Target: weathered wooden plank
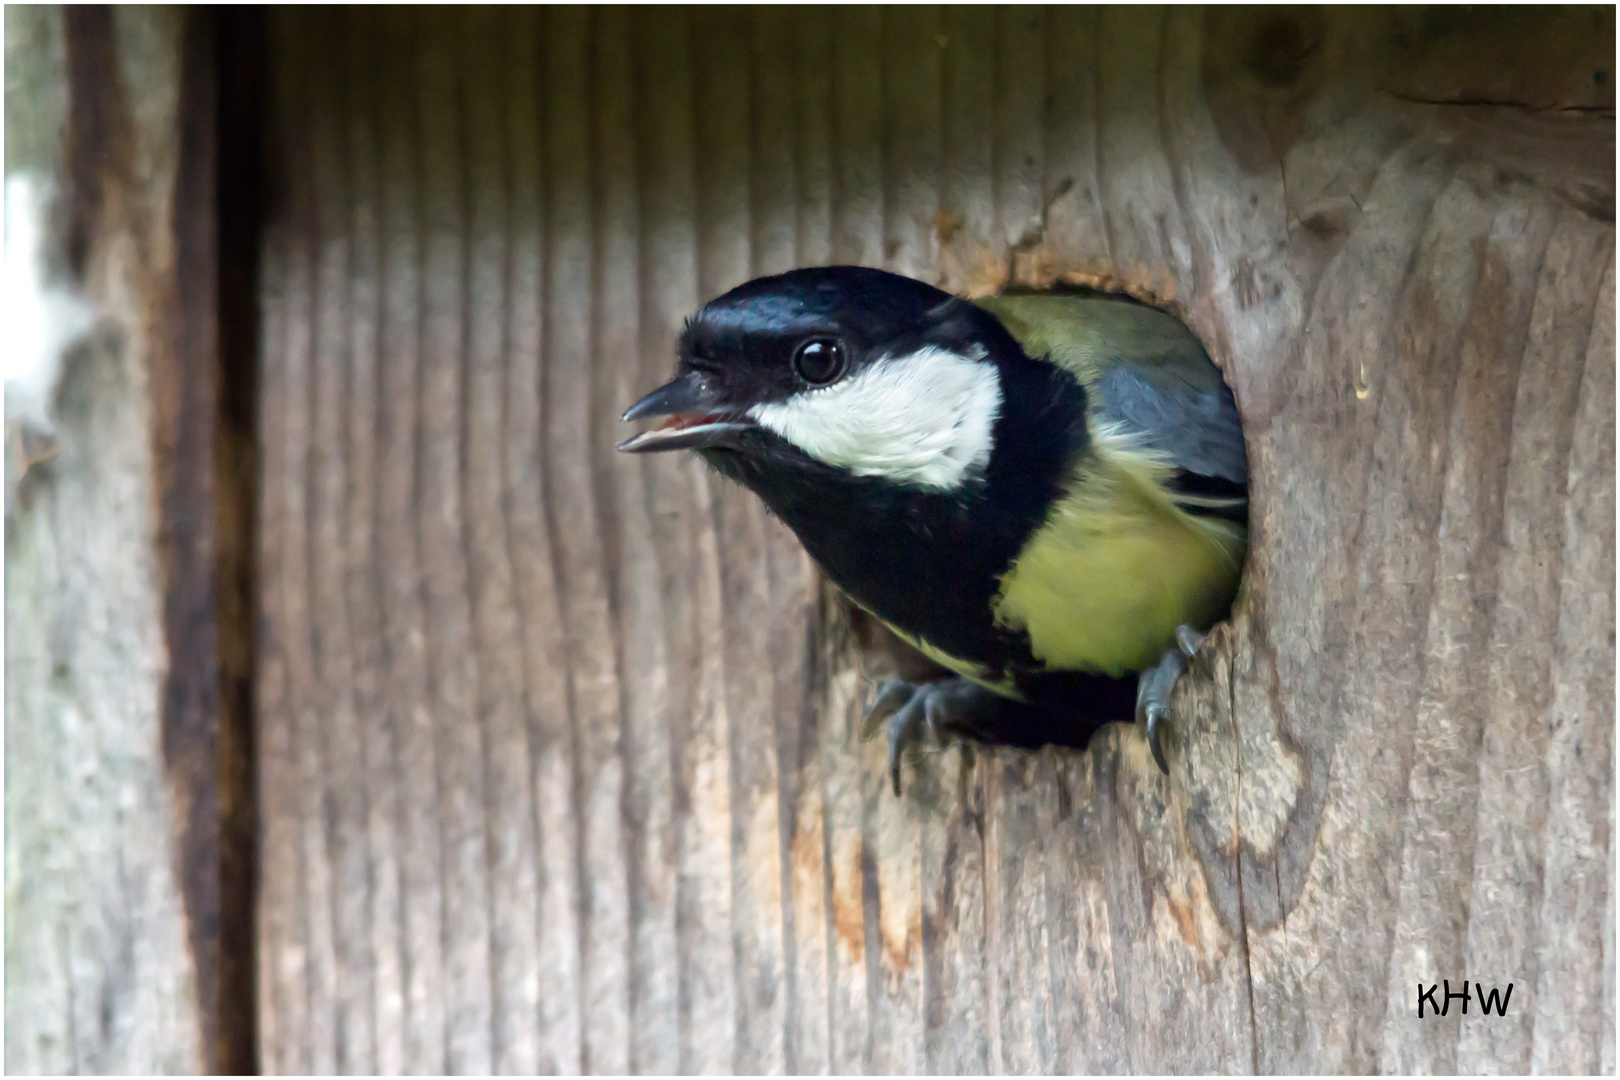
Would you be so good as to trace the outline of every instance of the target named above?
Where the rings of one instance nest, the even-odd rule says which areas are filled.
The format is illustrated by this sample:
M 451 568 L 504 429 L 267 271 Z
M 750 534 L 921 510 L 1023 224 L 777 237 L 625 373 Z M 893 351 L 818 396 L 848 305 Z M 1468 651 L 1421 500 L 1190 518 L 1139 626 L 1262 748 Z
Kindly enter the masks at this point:
M 1116 929 L 1110 905 L 1108 845 L 1112 838 L 1098 812 L 1101 803 L 1097 773 L 1092 761 L 1070 755 L 1055 755 L 1056 798 L 1043 805 L 1052 839 L 1045 862 L 1051 946 L 1051 990 L 1057 1015 L 1058 1071 L 1087 1072 L 1124 1072 L 1128 1066 L 1120 974 L 1116 969 Z
M 1047 201 L 1043 242 L 1035 251 L 1062 252 L 1068 261 L 1094 260 L 1107 251 L 1097 174 L 1097 7 L 1066 5 L 1048 10 L 1044 37 L 1046 94 L 1042 123 L 1045 133 L 1045 194 Z
M 1046 83 L 1047 9 L 1032 5 L 1011 5 L 996 8 L 995 67 L 996 71 L 994 165 L 996 221 L 993 245 L 1012 254 L 1011 274 L 1027 278 L 1028 272 L 1019 262 L 1023 252 L 1043 239 L 1048 194 L 1045 183 L 1047 130 L 1044 123 L 1045 97 L 1051 92 Z
M 262 958 L 257 969 L 261 1066 L 271 1073 L 289 1069 L 283 1062 L 291 1044 L 302 1039 L 300 1019 L 290 1011 L 301 1006 L 302 994 L 289 994 L 289 975 L 301 957 L 296 948 L 275 946 L 295 941 L 300 936 L 293 926 L 303 907 L 294 896 L 298 873 L 296 849 L 292 841 L 293 814 L 264 814 L 260 844 L 260 888 L 257 895 L 259 946 Z M 282 354 L 286 320 L 279 299 L 285 280 L 284 228 L 270 227 L 263 238 L 260 284 L 264 297 L 260 348 L 265 364 L 275 363 Z M 277 597 L 268 593 L 260 598 L 257 606 L 267 628 L 257 643 L 255 705 L 262 717 L 285 716 L 287 692 L 285 668 L 278 655 L 277 628 L 281 613 Z M 291 753 L 288 726 L 284 720 L 260 723 L 258 733 L 259 795 L 265 808 L 290 805 L 292 773 L 286 762 Z M 262 416 L 263 445 L 261 460 L 268 478 L 285 472 L 285 440 L 275 438 L 271 422 L 284 410 L 285 382 L 268 379 L 259 397 Z M 278 580 L 284 540 L 280 514 L 275 513 L 268 483 L 261 494 L 256 536 L 258 542 L 257 563 L 266 580 Z
M 322 1020 L 312 1017 L 309 968 L 319 953 L 309 921 L 329 913 L 305 894 L 307 853 L 302 834 L 307 828 L 307 785 L 300 750 L 316 744 L 299 730 L 304 715 L 299 698 L 310 689 L 306 666 L 301 664 L 298 640 L 307 634 L 303 561 L 308 549 L 303 537 L 301 486 L 306 439 L 300 426 L 308 392 L 301 378 L 309 318 L 299 305 L 308 301 L 302 245 L 311 229 L 304 206 L 288 207 L 287 220 L 267 236 L 264 284 L 266 291 L 265 364 L 286 366 L 291 378 L 265 389 L 263 421 L 267 480 L 262 492 L 260 563 L 276 588 L 261 601 L 270 629 L 261 647 L 259 755 L 266 809 L 262 905 L 270 909 L 263 916 L 266 931 L 299 943 L 298 950 L 260 949 L 274 988 L 265 1006 L 264 1034 L 283 1034 L 261 1054 L 264 1067 L 277 1072 L 314 1070 L 310 1046 L 323 1035 Z M 299 93 L 302 81 L 285 80 L 271 104 L 287 122 L 304 124 L 306 108 Z M 287 147 L 288 166 L 296 167 L 300 160 L 299 147 Z M 273 33 L 286 36 L 293 28 L 282 24 Z M 272 54 L 280 51 L 277 37 L 272 37 Z
M 733 485 L 711 483 L 723 605 L 723 640 L 731 790 L 730 852 L 732 941 L 735 954 L 735 1047 L 729 1067 L 747 1073 L 784 1072 L 787 997 L 784 975 L 779 777 L 774 707 L 777 699 L 768 635 L 759 629 L 770 625 L 769 543 L 762 506 Z M 750 46 L 753 38 L 750 14 L 742 9 L 714 9 L 693 15 L 693 38 L 714 51 L 710 60 L 694 64 L 694 122 L 697 171 L 698 283 L 702 295 L 716 295 L 753 277 L 754 173 Z
M 1186 270 L 1189 253 L 1183 231 L 1183 208 L 1177 200 L 1160 115 L 1157 70 L 1166 13 L 1133 13 L 1117 7 L 1099 12 L 1097 32 L 1096 146 L 1100 201 L 1103 205 L 1108 256 L 1117 279 L 1131 281 L 1165 299 L 1179 296 L 1175 281 Z
M 739 516 L 749 513 L 717 479 L 693 462 L 676 465 L 691 514 L 684 521 L 686 546 L 673 565 L 686 584 L 687 648 L 695 650 L 686 739 L 677 737 L 682 764 L 676 791 L 680 812 L 683 1003 L 682 1069 L 731 1069 L 741 1052 L 740 1023 L 749 997 L 739 988 L 751 977 L 738 964 L 750 952 L 748 939 L 759 930 L 757 902 L 748 887 L 739 888 L 739 824 L 760 794 L 732 754 L 737 740 L 758 745 L 758 673 L 745 674 L 734 646 L 738 629 L 730 618 L 739 585 L 734 573 L 753 569 L 731 565 L 727 542 L 741 540 L 757 558 L 758 546 L 746 523 L 738 536 Z M 680 188 L 693 230 L 680 281 L 688 296 L 718 292 L 745 278 L 748 258 L 746 105 L 729 97 L 742 92 L 741 26 L 730 18 L 694 13 L 686 29 L 690 80 L 682 118 L 687 130 L 691 189 Z M 654 383 L 668 377 L 673 330 L 686 313 L 671 309 L 667 315 L 664 359 Z M 734 677 L 755 685 L 745 699 L 730 692 Z M 728 126 L 736 143 L 728 146 L 718 137 Z M 709 34 L 718 35 L 714 54 L 705 50 Z
M 1040 816 L 1052 793 L 1051 767 L 1035 756 L 1021 755 L 987 763 L 985 778 L 985 846 L 987 950 L 991 1014 L 1000 1018 L 990 1029 L 991 1069 L 998 1072 L 1049 1073 L 1057 1070 L 1057 1015 L 1067 1004 L 1053 997 L 1050 986 L 1052 943 Z M 994 57 L 993 219 L 991 249 L 1011 254 L 1006 271 L 1013 277 L 1025 277 L 1022 255 L 1043 238 L 1046 209 L 1044 99 L 1049 92 L 1045 82 L 1045 10 L 1036 7 L 1012 6 L 996 9 Z
M 647 525 L 645 572 L 653 577 L 653 589 L 635 603 L 648 605 L 641 660 L 648 710 L 631 709 L 629 807 L 634 841 L 634 889 L 639 912 L 633 945 L 633 1067 L 647 1073 L 674 1072 L 681 1066 L 681 1010 L 678 895 L 680 858 L 674 771 L 678 751 L 672 736 L 690 710 L 692 642 L 685 568 L 691 551 L 689 481 L 681 463 L 656 456 L 641 465 Z M 638 258 L 640 295 L 636 393 L 643 393 L 669 376 L 672 339 L 696 294 L 695 275 L 689 23 L 685 11 L 670 9 L 651 12 L 634 26 L 633 58 L 637 74 L 635 108 L 642 121 L 636 132 L 640 224 Z M 628 514 L 622 519 L 629 544 L 634 520 Z M 631 579 L 627 577 L 625 618 L 629 618 Z
M 1533 73 L 1501 80 L 1497 34 L 1555 34 L 1553 22 L 1411 23 L 1389 13 L 853 9 L 847 11 L 401 14 L 277 17 L 281 201 L 266 237 L 263 744 L 265 1062 L 277 1068 L 1098 1071 L 1612 1068 L 1613 944 L 1592 950 L 1611 899 L 1613 592 L 1585 584 L 1612 575 L 1612 388 L 1612 189 L 1575 154 L 1560 178 L 1521 160 L 1563 137 L 1593 138 L 1588 119 L 1480 113 L 1477 97 L 1610 110 L 1613 93 Z M 1166 779 L 1128 728 L 1105 730 L 1088 753 L 945 752 L 908 771 L 906 799 L 888 795 L 883 746 L 853 741 L 866 686 L 849 628 L 789 535 L 748 496 L 688 461 L 615 457 L 613 413 L 669 374 L 679 321 L 701 300 L 755 274 L 835 260 L 884 265 L 970 293 L 1058 279 L 1119 285 L 1176 306 L 1228 373 L 1247 421 L 1255 494 L 1251 567 L 1234 622 L 1216 637 L 1210 675 L 1184 690 Z M 1449 978 L 1519 986 L 1508 1017 L 1416 1020 L 1414 986 Z M 318 57 L 357 51 L 360 69 L 329 77 Z
M 344 1070 L 399 1070 L 403 1002 L 397 834 L 398 793 L 388 732 L 360 718 L 386 716 L 383 613 L 373 571 L 377 539 L 379 371 L 380 224 L 377 205 L 377 136 L 366 90 L 377 69 L 374 23 L 357 13 L 350 25 L 331 28 L 336 40 L 364 39 L 348 67 L 325 86 L 316 144 L 320 167 L 315 179 L 320 218 L 330 245 L 323 253 L 323 364 L 331 369 L 318 406 L 330 433 L 321 451 L 328 457 L 322 513 L 322 567 L 331 579 L 320 588 L 329 654 L 347 670 L 333 672 L 333 690 L 349 714 L 333 722 L 331 784 L 342 787 L 336 804 L 342 809 L 333 829 L 341 859 L 337 938 L 341 964 L 337 1059 Z
M 831 983 L 835 943 L 830 904 L 825 774 L 820 742 L 827 730 L 818 638 L 820 577 L 794 537 L 773 520 L 772 555 L 773 595 L 796 596 L 797 617 L 786 612 L 773 649 L 780 751 L 788 929 L 791 960 L 787 1064 L 800 1074 L 830 1072 L 835 1041 Z M 827 260 L 831 238 L 830 110 L 829 25 L 825 9 L 774 9 L 776 17 L 759 28 L 774 37 L 775 45 L 761 49 L 755 84 L 776 83 L 782 98 L 761 90 L 756 119 L 756 157 L 763 167 L 752 197 L 757 208 L 790 192 L 791 247 L 786 253 L 793 266 Z M 757 209 L 754 254 L 762 269 L 781 269 L 777 244 L 761 236 Z M 768 163 L 773 160 L 792 169 L 786 176 L 775 172 Z
M 323 502 L 323 473 L 330 473 L 327 447 L 316 442 L 316 409 L 331 397 L 331 387 L 322 387 L 322 316 L 328 309 L 320 257 L 330 242 L 324 231 L 318 191 L 313 183 L 304 187 L 289 238 L 287 337 L 285 357 L 292 383 L 301 393 L 288 401 L 283 432 L 290 450 L 287 470 L 300 481 L 285 487 L 288 549 L 287 672 L 292 689 L 302 896 L 309 949 L 303 976 L 309 1021 L 308 1042 L 303 1048 L 311 1072 L 335 1071 L 344 1016 L 340 1015 L 334 870 L 340 840 L 325 820 L 330 785 L 343 779 L 328 767 L 328 714 L 333 688 L 322 683 L 321 671 L 338 635 L 323 620 L 328 616 L 330 535 L 323 527 L 330 519 L 330 505 Z M 300 146 L 289 164 L 314 178 L 313 145 L 323 81 L 314 70 L 305 70 L 297 113 Z M 286 30 L 294 39 L 313 32 L 314 26 L 293 20 Z
M 1475 981 L 1506 984 L 1511 973 L 1530 985 L 1536 982 L 1536 942 L 1545 876 L 1543 841 L 1549 803 L 1547 758 L 1553 722 L 1549 716 L 1553 653 L 1525 647 L 1525 643 L 1557 641 L 1562 529 L 1547 527 L 1564 519 L 1571 451 L 1595 309 L 1612 256 L 1612 236 L 1577 227 L 1566 211 L 1549 242 L 1529 319 L 1529 339 L 1513 411 L 1513 429 L 1503 491 L 1503 541 L 1497 588 L 1497 609 L 1482 690 L 1489 709 L 1478 760 L 1480 792 L 1466 962 Z M 1476 1012 L 1463 1019 L 1458 1046 L 1458 1069 L 1480 1068 L 1487 1062 L 1529 1069 L 1537 1007 L 1488 1022 Z
M 858 680 L 842 673 L 848 658 L 834 652 L 826 661 L 829 674 L 839 670 L 843 681 L 831 687 L 822 718 L 820 747 L 824 780 L 830 912 L 834 935 L 830 997 L 832 1033 L 831 1072 L 868 1071 L 881 1032 L 877 1027 L 878 993 L 875 876 L 877 838 L 866 827 L 867 804 L 875 799 L 876 783 L 861 765 L 851 733 L 863 691 Z M 881 11 L 874 9 L 839 8 L 828 11 L 827 52 L 811 57 L 828 68 L 828 155 L 831 180 L 829 260 L 836 263 L 882 263 L 883 209 L 881 125 Z
M 1564 517 L 1559 588 L 1559 626 L 1552 671 L 1546 768 L 1549 790 L 1542 891 L 1536 925 L 1537 975 L 1531 1066 L 1537 1072 L 1595 1073 L 1612 1068 L 1612 1050 L 1606 1048 L 1605 986 L 1613 983 L 1607 971 L 1613 959 L 1612 925 L 1605 928 L 1603 945 L 1594 949 L 1590 933 L 1600 917 L 1601 896 L 1613 885 L 1606 873 L 1606 829 L 1612 828 L 1612 795 L 1606 786 L 1613 773 L 1614 728 L 1603 708 L 1614 696 L 1613 669 L 1607 662 L 1608 640 L 1596 630 L 1614 621 L 1614 596 L 1605 558 L 1614 548 L 1614 484 L 1605 467 L 1614 458 L 1614 363 L 1615 275 L 1611 260 L 1593 310 L 1564 490 Z
M 929 7 L 913 11 L 890 8 L 883 11 L 882 36 L 884 87 L 883 103 L 884 267 L 910 276 L 927 275 L 938 262 L 938 223 L 940 176 L 943 147 L 942 86 L 943 60 L 939 40 L 944 31 L 943 12 Z
M 763 580 L 755 616 L 765 625 L 761 662 L 771 674 L 771 701 L 764 706 L 769 739 L 761 769 L 775 781 L 776 854 L 757 861 L 775 869 L 776 882 L 759 881 L 760 890 L 774 890 L 776 910 L 760 913 L 779 926 L 783 1038 L 780 1069 L 793 1074 L 825 1070 L 827 1030 L 826 995 L 826 932 L 819 820 L 819 791 L 805 791 L 816 782 L 806 763 L 807 708 L 806 633 L 816 586 L 805 555 L 790 531 L 773 518 L 760 514 Z M 748 27 L 750 127 L 749 239 L 750 277 L 785 271 L 798 264 L 796 253 L 799 154 L 796 118 L 796 52 L 791 34 L 794 12 L 766 7 L 753 10 Z M 770 842 L 760 836 L 755 851 Z M 799 896 L 801 871 L 806 880 Z
M 736 985 L 732 921 L 731 840 L 732 809 L 726 676 L 724 664 L 724 599 L 721 558 L 715 527 L 717 479 L 695 463 L 687 463 L 694 511 L 692 522 L 693 575 L 691 605 L 699 654 L 689 727 L 681 740 L 677 789 L 686 812 L 678 818 L 681 869 L 678 909 L 683 975 L 682 1067 L 697 1073 L 725 1069 L 735 1057 Z
M 936 262 L 939 160 L 942 152 L 941 67 L 937 39 L 942 22 L 940 12 L 926 7 L 913 12 L 883 9 L 875 43 L 880 48 L 881 98 L 876 103 L 880 126 L 881 265 L 898 273 L 921 275 Z M 873 1050 L 867 1069 L 876 1072 L 924 1071 L 927 1066 L 927 977 L 923 951 L 922 836 L 929 814 L 922 802 L 897 803 L 882 791 L 882 770 L 865 773 L 866 834 L 874 839 L 876 902 L 875 928 L 868 922 L 869 959 L 876 961 L 877 987 L 872 1010 Z M 884 749 L 877 739 L 860 754 L 865 759 Z
M 932 767 L 938 787 L 918 792 L 937 800 L 935 819 L 923 833 L 921 872 L 924 880 L 923 945 L 927 973 L 928 1067 L 941 1072 L 985 1072 L 993 1069 L 989 956 L 988 951 L 985 772 L 976 768 L 976 755 L 962 750 L 949 750 Z M 944 8 L 939 35 L 941 59 L 941 159 L 936 229 L 941 286 L 965 292 L 986 278 L 995 214 L 993 161 L 995 82 L 994 51 L 987 46 L 995 40 L 995 12 L 983 7 Z
M 944 10 L 942 32 L 942 148 L 938 220 L 941 287 L 957 292 L 986 291 L 996 286 L 983 284 L 1000 267 L 991 237 L 994 231 L 995 197 L 993 165 L 994 144 L 995 54 L 989 44 L 995 41 L 995 11 L 981 6 L 952 6 Z
M 511 28 L 489 11 L 463 21 L 456 66 L 464 75 L 457 112 L 464 127 L 467 185 L 467 354 L 464 474 L 468 500 L 467 539 L 476 647 L 480 659 L 478 708 L 482 732 L 490 914 L 491 1042 L 490 1068 L 500 1073 L 533 1073 L 539 1068 L 540 1050 L 534 1021 L 546 973 L 541 972 L 534 900 L 539 890 L 534 807 L 525 703 L 521 626 L 504 463 L 509 369 L 523 360 L 512 355 L 511 320 L 519 300 L 512 295 L 514 257 L 508 241 L 515 230 L 508 126 L 504 110 L 493 105 L 509 98 L 505 65 L 487 63 L 487 57 L 503 55 Z
M 1509 214 L 1496 218 L 1467 309 L 1473 315 L 1459 346 L 1461 362 L 1448 436 L 1451 459 L 1445 475 L 1439 530 L 1449 542 L 1437 549 L 1434 600 L 1430 608 L 1416 718 L 1393 948 L 1389 971 L 1388 1013 L 1382 1054 L 1405 1071 L 1451 1071 L 1461 1014 L 1419 1027 L 1402 1023 L 1410 1009 L 1413 988 L 1434 970 L 1461 970 L 1466 888 L 1472 877 L 1472 855 L 1455 828 L 1431 828 L 1434 821 L 1465 823 L 1477 818 L 1479 792 L 1473 757 L 1482 733 L 1483 709 L 1477 691 L 1482 679 L 1492 607 L 1475 597 L 1496 598 L 1502 491 L 1509 446 L 1512 386 L 1518 381 L 1532 289 L 1525 286 L 1541 265 L 1552 223 L 1549 215 Z
M 594 245 L 600 256 L 594 286 L 591 430 L 591 455 L 598 491 L 612 491 L 616 497 L 604 516 L 617 625 L 623 717 L 616 781 L 624 792 L 619 807 L 599 806 L 604 826 L 611 811 L 621 813 L 638 749 L 630 733 L 650 730 L 659 723 L 660 631 L 656 558 L 652 552 L 642 468 L 611 451 L 618 437 L 611 420 L 618 410 L 643 392 L 640 374 L 639 188 L 633 121 L 635 110 L 631 24 L 624 11 L 599 11 L 593 35 L 594 144 L 601 171 L 597 185 Z M 621 822 L 626 859 L 624 884 L 615 890 L 613 917 L 626 925 L 618 941 L 604 928 L 601 948 L 615 950 L 612 991 L 622 997 L 627 1024 L 637 1024 L 630 951 L 624 948 L 638 915 L 632 868 L 636 862 L 632 823 Z M 603 1072 L 627 1072 L 636 1066 L 629 1032 L 592 1047 L 591 1069 Z
M 589 451 L 597 422 L 594 409 L 592 299 L 598 280 L 596 189 L 604 180 L 596 164 L 590 132 L 594 105 L 590 76 L 591 15 L 585 11 L 556 9 L 548 12 L 544 26 L 544 145 L 547 192 L 546 361 L 543 370 L 546 397 L 544 463 L 548 478 L 547 509 L 553 529 L 568 655 L 568 682 L 573 711 L 576 768 L 574 797 L 581 872 L 582 1068 L 611 1068 L 628 1042 L 629 1007 L 623 946 L 629 931 L 624 844 L 618 813 L 623 781 L 618 754 L 622 702 L 605 562 L 603 505 L 608 493 L 598 491 Z
M 379 33 L 383 42 L 376 91 L 383 252 L 380 351 L 383 357 L 378 424 L 384 448 L 379 486 L 379 568 L 387 639 L 389 720 L 395 747 L 401 839 L 399 874 L 406 971 L 403 1062 L 408 1071 L 443 1069 L 447 1060 L 446 1001 L 437 989 L 446 981 L 447 959 L 443 949 L 444 887 L 438 817 L 440 800 L 433 714 L 429 706 L 427 639 L 421 543 L 416 524 L 421 371 L 438 359 L 426 353 L 421 333 L 422 254 L 420 170 L 416 163 L 416 97 L 406 56 L 414 60 L 421 29 L 403 15 L 385 11 Z
M 211 23 L 171 10 L 47 7 L 6 10 L 7 304 L 8 356 L 6 398 L 6 815 L 5 1066 L 15 1072 L 213 1071 L 242 1027 L 224 1018 L 220 932 L 222 806 L 216 496 L 222 484 L 215 460 L 219 385 L 216 86 Z
M 548 478 L 544 465 L 545 412 L 550 391 L 543 378 L 547 325 L 546 202 L 549 192 L 542 178 L 544 122 L 540 13 L 526 11 L 501 22 L 506 44 L 505 118 L 512 211 L 508 241 L 512 251 L 503 476 L 522 640 L 527 743 L 489 748 L 492 756 L 511 755 L 526 763 L 534 805 L 538 898 L 530 898 L 537 942 L 535 1003 L 515 996 L 512 1023 L 519 1029 L 535 1024 L 539 1071 L 569 1072 L 581 1069 L 581 1046 L 580 855 L 574 825 L 573 708 L 565 676 L 566 644 L 558 593 L 555 527 L 547 512 Z
M 347 547 L 353 478 L 347 431 L 351 426 L 352 313 L 359 305 L 351 294 L 356 233 L 350 218 L 351 194 L 342 144 L 347 124 L 341 87 L 325 72 L 311 72 L 312 102 L 307 116 L 315 250 L 309 276 L 313 325 L 310 415 L 310 616 L 318 695 L 316 710 L 322 727 L 323 775 L 313 789 L 325 805 L 315 819 L 324 823 L 330 860 L 331 929 L 333 957 L 332 1046 L 316 1055 L 341 1071 L 365 1071 L 376 1068 L 372 979 L 378 968 L 368 940 L 369 862 L 362 714 L 357 643 L 375 640 L 352 625 L 347 584 L 352 557 Z M 317 23 L 301 31 L 330 42 L 334 26 Z
M 476 706 L 482 656 L 474 648 L 466 539 L 467 505 L 463 489 L 468 349 L 466 188 L 465 124 L 457 107 L 463 70 L 456 62 L 456 27 L 447 20 L 424 18 L 411 74 L 411 119 L 417 134 L 419 268 L 421 275 L 418 316 L 423 353 L 438 360 L 420 370 L 415 522 L 421 568 L 428 660 L 426 705 L 430 712 L 439 799 L 440 867 L 444 904 L 441 937 L 444 957 L 446 1068 L 457 1073 L 489 1070 L 491 1017 L 488 878 L 483 782 L 482 727 Z

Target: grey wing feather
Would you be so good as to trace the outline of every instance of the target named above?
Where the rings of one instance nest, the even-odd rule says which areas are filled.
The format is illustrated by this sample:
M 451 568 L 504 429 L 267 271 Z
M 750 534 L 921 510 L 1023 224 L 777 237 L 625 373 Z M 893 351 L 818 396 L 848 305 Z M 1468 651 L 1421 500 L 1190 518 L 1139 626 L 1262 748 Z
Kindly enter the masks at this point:
M 1089 390 L 1093 420 L 1114 423 L 1142 437 L 1150 447 L 1168 455 L 1182 475 L 1176 486 L 1194 500 L 1212 496 L 1223 502 L 1242 501 L 1247 483 L 1246 457 L 1238 413 L 1233 396 L 1200 343 L 1184 324 L 1162 311 L 1117 298 L 1097 296 L 1023 295 L 982 298 L 977 304 L 997 317 L 1031 357 L 1041 357 L 1073 373 Z
M 1229 388 L 1216 379 L 1213 386 L 1206 379 L 1190 380 L 1173 367 L 1120 362 L 1103 366 L 1093 387 L 1095 416 L 1141 434 L 1149 446 L 1168 455 L 1180 470 L 1241 485 L 1247 485 L 1246 456 L 1238 411 Z

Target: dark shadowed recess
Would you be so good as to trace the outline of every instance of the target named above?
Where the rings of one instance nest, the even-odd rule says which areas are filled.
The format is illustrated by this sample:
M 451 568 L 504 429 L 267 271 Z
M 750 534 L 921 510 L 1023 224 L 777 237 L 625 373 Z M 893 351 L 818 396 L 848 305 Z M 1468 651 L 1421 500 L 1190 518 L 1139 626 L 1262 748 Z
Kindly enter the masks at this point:
M 258 256 L 266 199 L 265 137 L 267 66 L 265 10 L 257 6 L 225 6 L 196 17 L 215 21 L 213 57 L 218 81 L 217 148 L 219 375 L 215 440 L 218 616 L 221 695 L 219 725 L 220 810 L 220 940 L 218 1068 L 227 1073 L 247 1074 L 259 1072 L 256 993 L 255 869 L 257 864 L 253 694 L 255 614 L 254 595 L 254 530 L 258 469 L 256 446 L 257 385 L 259 357 Z
M 169 661 L 161 704 L 161 745 L 179 827 L 178 872 L 197 984 L 205 1068 L 212 1073 L 257 1073 L 254 878 L 256 858 L 253 743 L 253 529 L 256 500 L 257 254 L 262 212 L 265 57 L 262 8 L 194 8 L 187 18 L 181 59 L 178 162 L 172 221 L 175 268 L 172 294 L 150 296 L 158 320 L 152 364 L 153 438 L 158 480 L 158 545 L 164 592 L 163 632 Z M 117 63 L 115 14 L 104 6 L 68 6 L 63 13 L 69 77 L 68 255 L 71 272 L 83 277 L 102 219 L 117 205 L 112 199 L 141 182 L 133 155 L 132 116 L 139 103 L 127 100 L 122 83 L 105 75 Z M 156 272 L 135 287 L 163 291 L 167 281 Z

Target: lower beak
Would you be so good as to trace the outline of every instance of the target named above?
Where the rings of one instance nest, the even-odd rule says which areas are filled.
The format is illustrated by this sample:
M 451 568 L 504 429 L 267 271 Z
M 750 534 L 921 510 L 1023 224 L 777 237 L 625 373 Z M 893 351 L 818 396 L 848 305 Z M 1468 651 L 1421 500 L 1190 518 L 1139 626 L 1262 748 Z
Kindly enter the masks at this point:
M 666 422 L 617 444 L 616 450 L 637 453 L 684 449 L 700 449 L 734 445 L 737 436 L 754 428 L 741 413 L 729 407 L 724 397 L 703 373 L 689 370 L 630 406 L 620 419 L 626 421 L 663 417 Z

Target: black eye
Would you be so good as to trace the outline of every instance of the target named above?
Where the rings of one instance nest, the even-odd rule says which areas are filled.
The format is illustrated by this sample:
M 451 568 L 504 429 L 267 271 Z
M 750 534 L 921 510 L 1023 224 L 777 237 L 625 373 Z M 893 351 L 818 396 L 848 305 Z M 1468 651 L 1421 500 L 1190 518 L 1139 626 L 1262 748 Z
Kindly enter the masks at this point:
M 843 345 L 834 339 L 813 339 L 801 345 L 794 357 L 794 366 L 798 375 L 811 385 L 825 385 L 837 379 L 843 372 L 845 361 Z

